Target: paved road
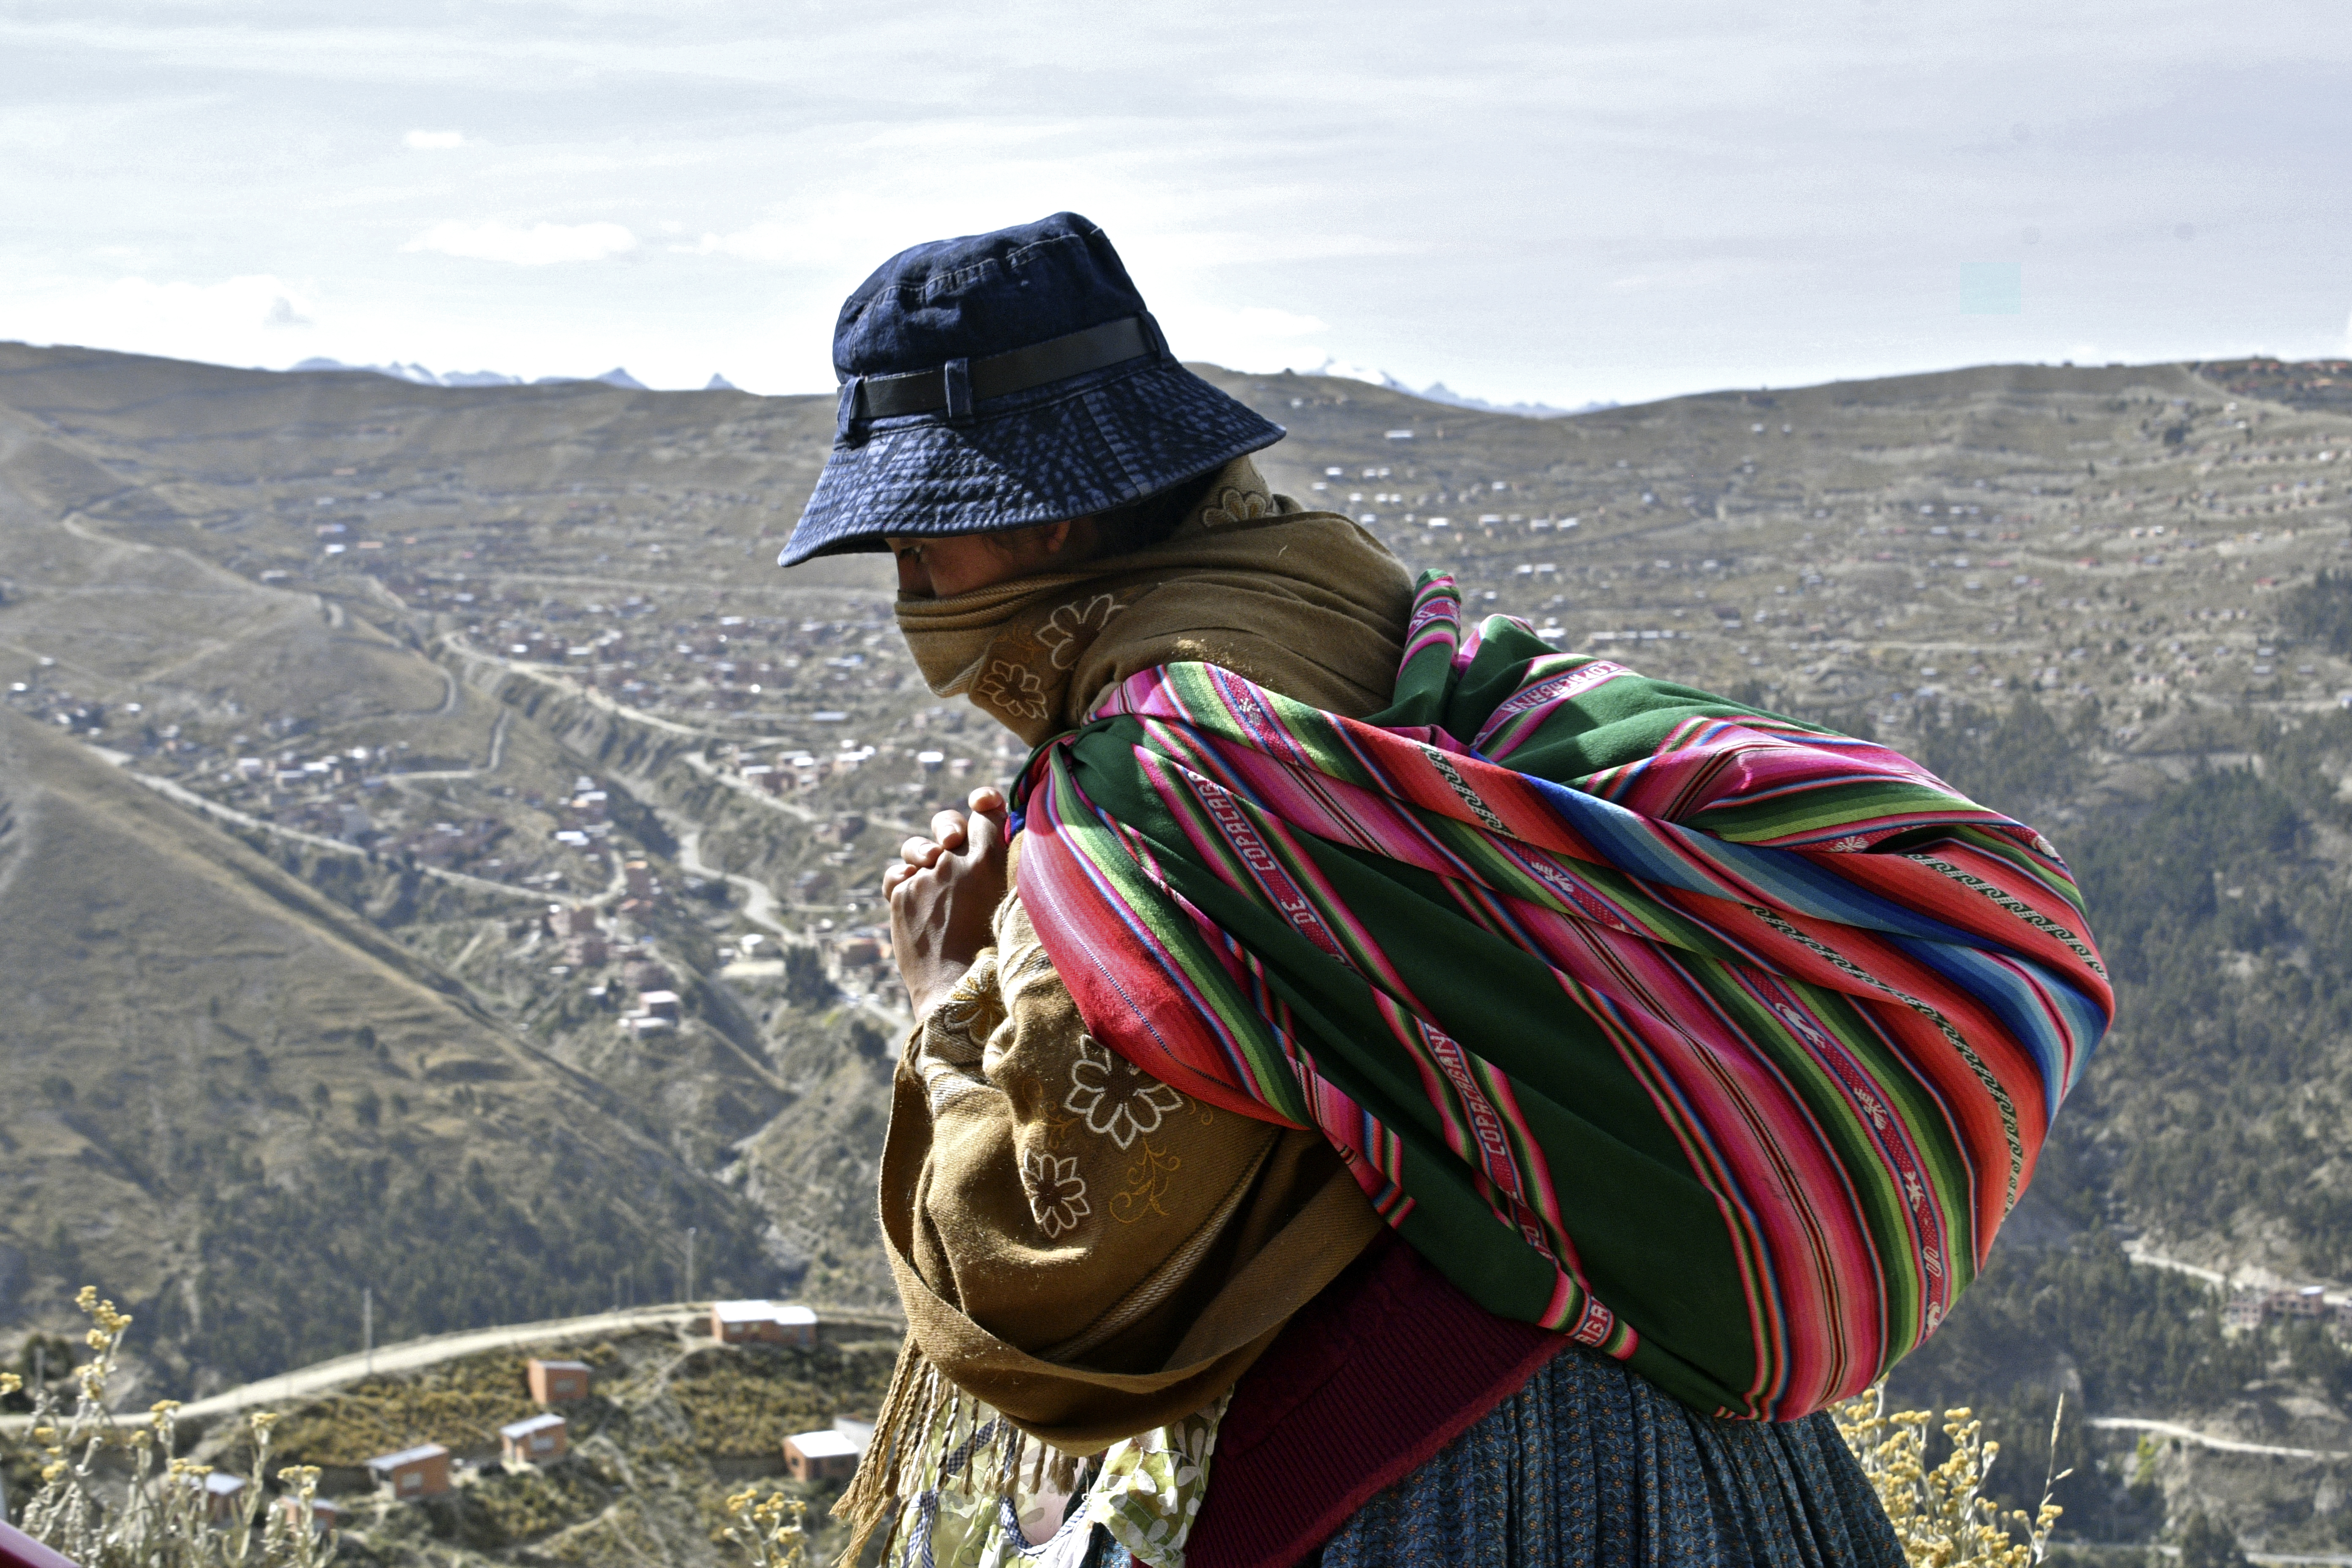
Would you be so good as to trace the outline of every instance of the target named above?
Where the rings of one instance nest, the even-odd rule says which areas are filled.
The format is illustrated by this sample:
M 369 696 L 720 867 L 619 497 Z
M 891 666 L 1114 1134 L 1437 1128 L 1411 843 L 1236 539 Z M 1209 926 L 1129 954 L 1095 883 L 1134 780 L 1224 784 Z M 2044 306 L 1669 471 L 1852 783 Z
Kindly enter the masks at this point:
M 464 779 L 497 773 L 500 764 L 504 742 L 512 710 L 501 708 L 494 721 L 490 740 L 488 759 L 483 766 L 445 770 L 424 770 L 393 773 L 383 775 L 389 783 L 398 784 L 422 780 Z M 444 676 L 452 679 L 452 690 L 456 689 L 454 679 L 444 668 Z
M 2126 1255 L 2131 1262 L 2189 1275 L 2227 1290 L 2295 1289 L 2311 1282 L 2308 1278 L 2294 1280 L 2256 1265 L 2222 1271 L 2163 1256 L 2135 1243 L 2126 1246 Z M 2332 1283 L 2323 1286 L 2322 1300 L 2332 1306 L 2352 1305 L 2352 1292 Z
M 2128 1261 L 2143 1266 L 2158 1268 L 2190 1276 L 2226 1289 L 2233 1283 L 2231 1277 L 2225 1273 L 2160 1255 L 2134 1244 L 2126 1244 L 2125 1250 Z
M 2219 1451 L 2317 1460 L 2352 1460 L 2352 1451 L 2321 1450 L 2248 1442 L 2209 1435 L 2179 1424 L 2158 1419 L 2122 1416 L 2090 1417 L 2089 1426 L 2104 1429 L 2144 1431 L 2168 1436 Z M 2335 1561 L 2331 1559 L 2313 1558 L 2307 1561 Z
M 187 1403 L 181 1411 L 182 1417 L 212 1416 L 259 1406 L 288 1405 L 379 1373 L 414 1371 L 477 1353 L 522 1344 L 549 1343 L 598 1337 L 645 1328 L 679 1328 L 708 1318 L 709 1304 L 669 1304 L 635 1308 L 574 1318 L 494 1327 L 416 1339 L 327 1361 Z M 835 1311 L 818 1308 L 821 1325 L 903 1334 L 903 1323 L 894 1317 L 868 1312 Z M 29 1416 L 0 1417 L 0 1430 L 17 1430 L 29 1423 Z M 136 1413 L 121 1418 L 133 1421 L 146 1419 Z
M 740 889 L 746 897 L 746 907 L 740 911 L 743 918 L 779 936 L 792 935 L 776 917 L 777 902 L 770 887 L 762 880 L 708 865 L 699 856 L 700 826 L 676 813 L 648 804 L 648 808 L 677 840 L 677 864 L 688 874 L 709 879 L 723 881 Z
M 2147 1562 L 2151 1552 L 2162 1560 L 2177 1560 L 2181 1553 L 2179 1546 L 2157 1544 L 2090 1542 L 2063 1540 L 2059 1543 L 2067 1552 L 2103 1555 L 2123 1554 L 2134 1568 Z M 2243 1555 L 2250 1564 L 2278 1564 L 2352 1565 L 2352 1556 L 2282 1554 L 2248 1550 Z

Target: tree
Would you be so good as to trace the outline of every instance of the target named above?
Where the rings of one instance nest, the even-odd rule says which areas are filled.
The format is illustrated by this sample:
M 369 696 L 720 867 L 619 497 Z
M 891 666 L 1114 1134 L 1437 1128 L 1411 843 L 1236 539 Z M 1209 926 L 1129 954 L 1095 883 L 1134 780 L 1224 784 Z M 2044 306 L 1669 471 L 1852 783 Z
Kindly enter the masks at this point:
M 2248 1560 L 2239 1547 L 2232 1532 L 2200 1510 L 2191 1515 L 2181 1531 L 2179 1568 L 2249 1568 Z
M 785 994 L 789 1001 L 798 1006 L 814 1008 L 828 1005 L 837 997 L 839 992 L 825 973 L 822 958 L 814 947 L 803 944 L 787 944 L 783 950 Z

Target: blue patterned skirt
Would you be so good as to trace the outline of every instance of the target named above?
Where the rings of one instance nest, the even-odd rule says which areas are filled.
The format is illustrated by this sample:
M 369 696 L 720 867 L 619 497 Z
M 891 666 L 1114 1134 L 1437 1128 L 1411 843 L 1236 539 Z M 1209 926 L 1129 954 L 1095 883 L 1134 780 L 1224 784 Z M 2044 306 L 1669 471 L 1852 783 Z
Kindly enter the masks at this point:
M 1902 1568 L 1905 1560 L 1880 1502 L 1826 1413 L 1787 1424 L 1717 1420 L 1697 1415 L 1615 1363 L 1572 1352 L 1558 1355 L 1513 1395 L 1418 1468 L 1357 1510 L 1320 1551 L 1321 1568 Z

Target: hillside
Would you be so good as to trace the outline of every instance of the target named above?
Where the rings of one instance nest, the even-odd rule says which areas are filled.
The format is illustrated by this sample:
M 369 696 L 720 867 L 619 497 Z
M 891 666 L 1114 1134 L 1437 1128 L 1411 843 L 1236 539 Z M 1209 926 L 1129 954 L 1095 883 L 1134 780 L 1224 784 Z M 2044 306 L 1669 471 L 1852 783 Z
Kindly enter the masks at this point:
M 542 1337 L 359 1378 L 328 1392 L 263 1402 L 273 1414 L 271 1463 L 318 1466 L 320 1494 L 341 1509 L 338 1561 L 399 1568 L 482 1568 L 492 1563 L 667 1564 L 670 1568 L 731 1568 L 748 1559 L 722 1538 L 725 1498 L 748 1487 L 804 1500 L 820 1562 L 837 1554 L 846 1532 L 827 1517 L 840 1480 L 795 1481 L 784 1473 L 782 1439 L 848 1418 L 871 1423 L 893 1368 L 899 1335 L 887 1321 L 824 1315 L 815 1345 L 714 1343 L 706 1308 L 585 1331 L 580 1324 L 541 1324 Z M 530 1393 L 527 1363 L 536 1357 L 581 1361 L 590 1369 L 588 1394 L 548 1407 L 564 1418 L 566 1453 L 538 1464 L 508 1461 L 499 1428 L 541 1414 Z M 179 1421 L 180 1449 L 192 1460 L 243 1477 L 254 1474 L 251 1429 L 243 1415 L 190 1415 Z M 371 1458 L 436 1443 L 451 1455 L 450 1489 L 421 1500 L 395 1501 L 366 1467 Z M 32 1454 L 1 1436 L 11 1497 L 22 1498 L 37 1483 Z M 121 1466 L 100 1465 L 100 1489 L 122 1485 Z
M 435 389 L 363 374 L 267 374 L 74 350 L 0 346 L 0 916 L 10 937 L 10 1049 L 36 1066 L 0 1112 L 0 1334 L 54 1328 L 84 1273 L 138 1305 L 159 1389 L 194 1390 L 355 1348 L 362 1283 L 383 1338 L 679 1294 L 690 1225 L 699 1289 L 882 1300 L 869 1193 L 902 1005 L 862 938 L 880 918 L 872 880 L 899 826 L 1013 765 L 1011 740 L 924 691 L 897 643 L 876 558 L 772 568 L 830 439 L 831 400 L 559 386 Z M 2343 996 L 2352 847 L 2352 591 L 2324 571 L 2352 556 L 2345 366 L 1986 367 L 1865 383 L 1717 394 L 1541 422 L 1465 410 L 1334 377 L 1206 374 L 1293 431 L 1263 460 L 1279 488 L 1363 518 L 1412 563 L 1452 568 L 1476 602 L 1651 670 L 1895 740 L 1985 799 L 2044 825 L 2082 872 L 2125 1006 L 1987 1278 L 1903 1378 L 1910 1390 L 1993 1399 L 2022 1449 L 2064 1387 L 2081 1408 L 2327 1451 L 2352 1448 L 2352 1377 L 2326 1331 L 2225 1332 L 2207 1287 L 2125 1251 L 2269 1284 L 2352 1282 L 2352 1172 L 2338 1159 L 2352 1089 Z M 2071 1515 L 2095 1535 L 2136 1540 L 2200 1497 L 2279 1542 L 2351 1546 L 2320 1477 L 2095 1433 Z

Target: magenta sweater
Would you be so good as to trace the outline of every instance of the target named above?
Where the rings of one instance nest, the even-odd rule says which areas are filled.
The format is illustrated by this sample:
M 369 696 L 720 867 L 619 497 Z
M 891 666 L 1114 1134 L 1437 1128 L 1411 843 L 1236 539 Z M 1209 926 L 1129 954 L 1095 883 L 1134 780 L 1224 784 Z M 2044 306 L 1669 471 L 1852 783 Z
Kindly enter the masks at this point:
M 1569 1342 L 1563 1336 L 1485 1311 L 1392 1234 L 1385 1234 L 1298 1313 L 1238 1385 L 1218 1431 L 1207 1494 L 1185 1544 L 1187 1568 L 1288 1568 L 1307 1556 L 1375 1493 L 1403 1477 L 1515 1392 Z

